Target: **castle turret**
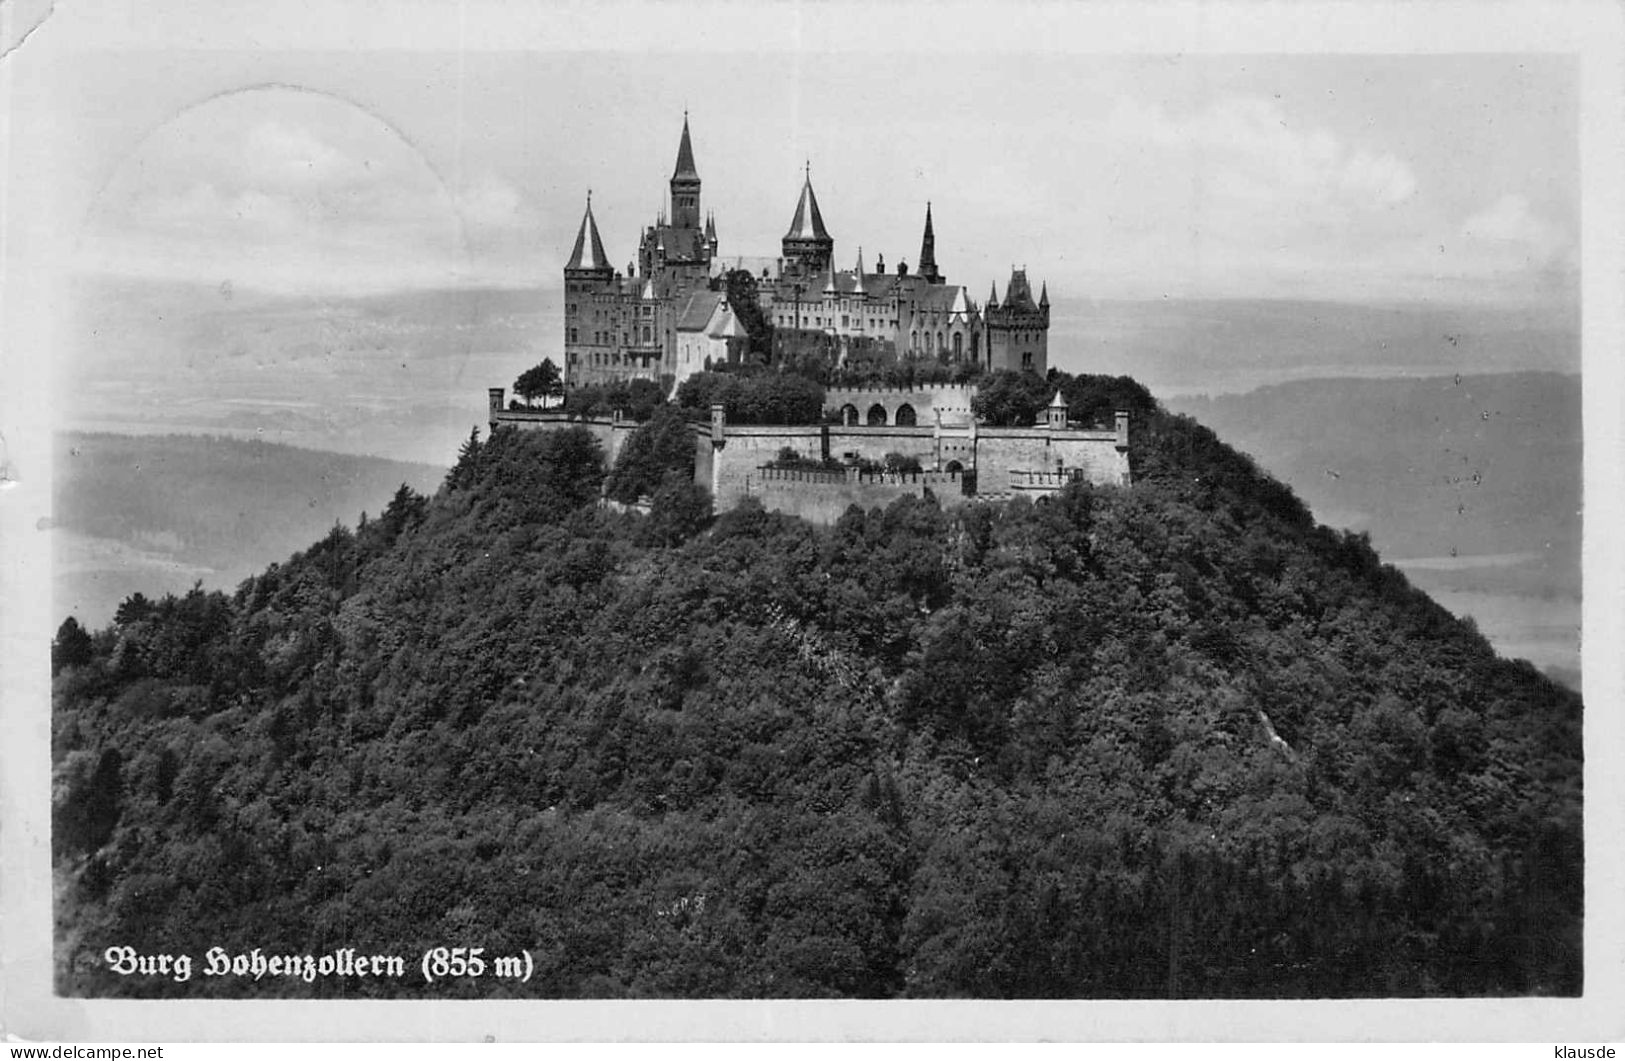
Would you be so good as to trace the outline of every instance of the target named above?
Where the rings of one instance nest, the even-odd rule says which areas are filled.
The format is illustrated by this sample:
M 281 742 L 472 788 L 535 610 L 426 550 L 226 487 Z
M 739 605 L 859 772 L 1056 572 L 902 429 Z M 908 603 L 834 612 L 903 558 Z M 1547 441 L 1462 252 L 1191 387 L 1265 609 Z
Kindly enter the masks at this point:
M 928 201 L 921 247 L 916 274 L 931 284 L 943 284 L 945 279 L 939 272 L 934 253 L 934 234 L 930 201 Z
M 809 162 L 800 197 L 789 229 L 781 242 L 783 257 L 794 264 L 802 275 L 810 277 L 832 266 L 834 240 L 826 228 L 810 180 L 810 166 Z
M 612 279 L 614 271 L 605 252 L 591 206 L 591 194 L 589 190 L 586 208 L 570 258 L 565 268 L 566 279 Z
M 565 289 L 565 351 L 564 380 L 567 386 L 576 386 L 587 367 L 602 359 L 610 345 L 608 333 L 602 329 L 593 329 L 586 322 L 593 319 L 591 309 L 598 299 L 613 295 L 616 288 L 615 271 L 604 249 L 592 209 L 589 191 L 585 212 L 569 259 L 564 269 Z
M 699 229 L 701 224 L 700 198 L 701 180 L 696 170 L 689 128 L 688 117 L 685 110 L 683 129 L 674 172 L 670 182 L 671 198 L 671 227 L 683 229 Z
M 996 287 L 983 314 L 987 337 L 987 368 L 991 370 L 1019 370 L 1044 375 L 1047 370 L 1047 334 L 1050 318 L 1046 285 L 1043 303 L 1034 301 L 1025 269 L 1013 268 L 1002 305 L 996 301 Z
M 1063 429 L 1067 426 L 1068 416 L 1068 406 L 1061 391 L 1058 387 L 1046 410 L 1046 426 L 1051 429 Z

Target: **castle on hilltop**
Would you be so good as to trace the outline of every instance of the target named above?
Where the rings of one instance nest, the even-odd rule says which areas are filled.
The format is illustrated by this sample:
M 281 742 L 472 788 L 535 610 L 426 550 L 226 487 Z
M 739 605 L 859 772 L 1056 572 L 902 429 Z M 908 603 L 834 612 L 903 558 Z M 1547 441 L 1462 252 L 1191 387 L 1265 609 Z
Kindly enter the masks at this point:
M 739 357 L 750 337 L 740 308 L 729 305 L 723 276 L 736 268 L 748 271 L 755 281 L 760 312 L 783 344 L 817 338 L 840 359 L 858 345 L 897 357 L 931 357 L 947 363 L 1046 373 L 1050 308 L 1046 285 L 1035 300 L 1025 270 L 1012 270 L 1002 303 L 994 286 L 985 305 L 977 305 L 965 287 L 949 284 L 937 265 L 931 205 L 927 203 L 920 251 L 914 271 L 903 261 L 888 273 L 882 256 L 869 272 L 860 248 L 852 268 L 841 269 L 807 169 L 789 229 L 781 240 L 780 255 L 770 258 L 722 257 L 714 215 L 702 214 L 700 181 L 686 113 L 670 189 L 670 209 L 642 231 L 635 263 L 617 271 L 606 253 L 589 199 L 565 270 L 564 381 L 569 387 L 645 378 L 673 386 L 692 374 Z
M 1013 269 L 1001 302 L 996 289 L 979 306 L 964 287 L 948 283 L 936 260 L 933 215 L 928 202 L 916 270 L 901 262 L 889 273 L 879 256 L 871 273 L 860 250 L 851 270 L 837 267 L 834 244 L 807 171 L 778 257 L 722 257 L 714 217 L 701 211 L 701 187 L 686 114 L 670 189 L 670 208 L 641 233 L 636 261 L 617 271 L 607 256 L 589 198 L 565 273 L 565 385 L 571 387 L 648 379 L 670 390 L 691 374 L 737 360 L 749 346 L 751 325 L 771 324 L 776 355 L 813 349 L 844 365 L 849 359 L 931 358 L 942 364 L 1047 373 L 1050 304 L 1046 286 L 1035 299 L 1025 271 Z M 1075 422 L 1059 389 L 1036 423 L 995 426 L 978 421 L 975 383 L 825 388 L 821 424 L 730 424 L 724 404 L 711 404 L 709 423 L 692 423 L 695 481 L 706 486 L 720 511 L 753 497 L 769 508 L 830 524 L 851 506 L 873 507 L 903 496 L 933 497 L 946 507 L 1011 497 L 1047 498 L 1076 481 L 1124 486 L 1131 482 L 1128 412 L 1118 412 L 1110 424 Z M 491 387 L 487 396 L 490 429 L 589 431 L 612 464 L 639 424 L 620 415 L 580 416 L 561 410 L 507 404 L 505 388 Z M 729 294 L 753 289 L 754 306 L 730 306 Z

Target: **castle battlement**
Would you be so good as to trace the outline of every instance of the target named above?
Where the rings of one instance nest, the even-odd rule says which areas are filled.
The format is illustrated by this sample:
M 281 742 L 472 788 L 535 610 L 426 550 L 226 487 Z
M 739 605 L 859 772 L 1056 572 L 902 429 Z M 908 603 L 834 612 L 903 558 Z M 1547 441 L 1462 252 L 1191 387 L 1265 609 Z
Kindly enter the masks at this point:
M 837 396 L 844 398 L 859 398 L 868 397 L 878 400 L 913 397 L 922 395 L 936 399 L 958 399 L 968 403 L 978 393 L 976 385 L 943 383 L 899 386 L 865 387 L 831 387 L 826 389 L 826 405 L 832 404 Z
M 764 466 L 757 470 L 757 477 L 764 483 L 797 483 L 811 485 L 848 486 L 947 488 L 959 491 L 962 487 L 962 473 L 957 471 L 948 472 L 926 471 L 912 473 L 900 472 L 865 472 L 856 467 L 834 470 L 779 468 Z
M 1013 469 L 1008 472 L 1010 490 L 1015 491 L 1034 491 L 1053 492 L 1058 491 L 1070 483 L 1084 479 L 1084 469 L 1074 468 L 1055 472 L 1020 470 Z

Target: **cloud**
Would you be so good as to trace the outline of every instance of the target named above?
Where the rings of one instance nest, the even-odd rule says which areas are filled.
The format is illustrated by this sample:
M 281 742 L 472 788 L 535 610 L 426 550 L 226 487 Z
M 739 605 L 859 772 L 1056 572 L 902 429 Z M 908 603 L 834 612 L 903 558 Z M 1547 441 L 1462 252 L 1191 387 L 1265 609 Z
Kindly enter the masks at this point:
M 316 131 L 281 120 L 267 120 L 255 124 L 243 134 L 239 157 L 248 178 L 261 187 L 298 188 L 314 186 L 335 187 L 366 182 L 384 174 L 373 174 L 371 160 L 353 157 L 341 148 L 325 142 Z
M 1468 217 L 1461 225 L 1461 236 L 1467 241 L 1490 245 L 1494 249 L 1524 255 L 1532 265 L 1546 265 L 1564 248 L 1568 241 L 1554 224 L 1534 215 L 1527 197 L 1510 193 L 1501 196 L 1492 204 Z
M 1107 123 L 1108 136 L 1129 148 L 1137 144 L 1162 156 L 1165 164 L 1191 174 L 1206 174 L 1207 191 L 1218 193 L 1223 207 L 1267 207 L 1273 211 L 1334 208 L 1373 211 L 1405 202 L 1417 192 L 1417 180 L 1409 165 L 1392 154 L 1352 149 L 1327 129 L 1298 129 L 1278 101 L 1255 97 L 1225 97 L 1192 114 L 1174 117 L 1161 107 L 1121 98 Z
M 100 197 L 79 243 L 80 270 L 234 285 L 305 292 L 379 290 L 451 283 L 469 274 L 467 224 L 460 211 L 463 205 L 416 150 L 381 121 L 337 99 L 283 90 L 264 90 L 215 100 L 183 113 L 144 141 L 125 159 Z M 473 205 L 483 221 L 498 225 L 505 205 L 500 186 L 485 181 Z

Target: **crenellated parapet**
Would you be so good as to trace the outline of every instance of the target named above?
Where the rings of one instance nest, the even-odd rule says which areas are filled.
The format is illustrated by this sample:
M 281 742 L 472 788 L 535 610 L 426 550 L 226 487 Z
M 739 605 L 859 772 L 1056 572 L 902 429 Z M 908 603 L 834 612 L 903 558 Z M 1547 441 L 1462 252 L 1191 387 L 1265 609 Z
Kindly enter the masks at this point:
M 838 387 L 826 389 L 825 412 L 840 417 L 843 424 L 851 426 L 929 426 L 936 422 L 962 424 L 972 420 L 973 402 L 978 392 L 975 384 L 924 384 L 916 386 L 861 387 Z
M 764 483 L 780 483 L 819 486 L 898 487 L 962 490 L 963 476 L 959 471 L 883 472 L 865 471 L 857 467 L 827 470 L 818 469 L 778 468 L 763 466 L 757 470 L 757 478 Z

